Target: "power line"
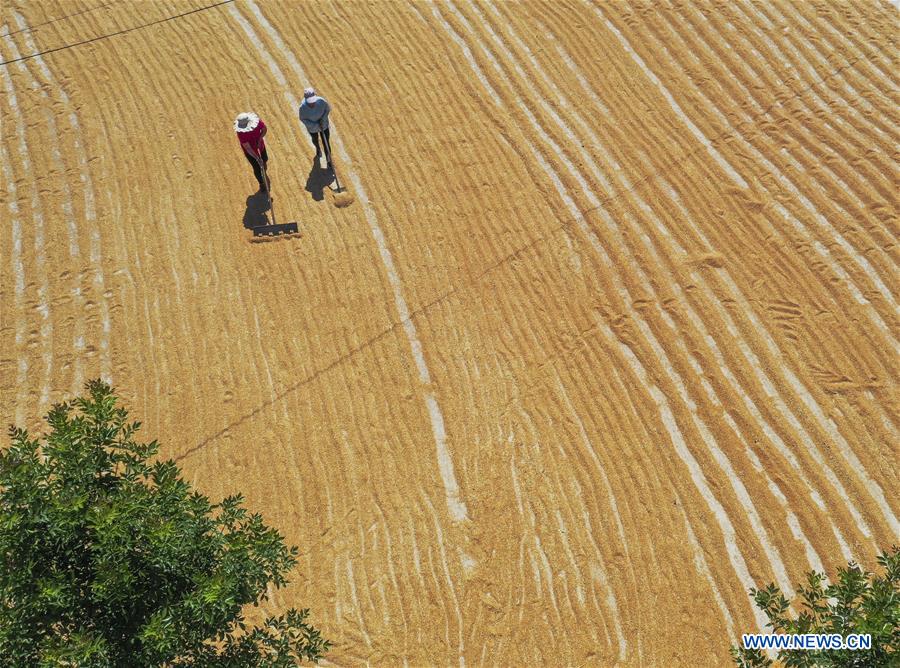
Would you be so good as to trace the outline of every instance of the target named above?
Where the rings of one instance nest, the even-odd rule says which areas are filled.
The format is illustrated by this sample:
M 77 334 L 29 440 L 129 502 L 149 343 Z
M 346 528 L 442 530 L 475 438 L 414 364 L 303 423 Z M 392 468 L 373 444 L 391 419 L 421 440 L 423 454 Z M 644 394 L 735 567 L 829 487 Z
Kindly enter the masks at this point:
M 142 25 L 136 26 L 67 45 L 46 50 L 2 62 L 0 65 L 5 65 L 60 51 L 109 38 L 115 36 L 120 35 L 183 17 L 192 14 L 200 12 L 234 2 L 234 0 L 223 0 L 216 3 L 195 9 L 179 14 L 154 21 Z
M 84 10 L 36 24 L 19 30 L 0 34 L 0 37 L 6 37 L 23 32 L 29 32 L 37 29 L 38 27 L 70 18 L 76 16 L 98 10 L 115 4 L 122 1 L 120 0 L 116 0 L 116 2 L 109 2 L 99 6 Z

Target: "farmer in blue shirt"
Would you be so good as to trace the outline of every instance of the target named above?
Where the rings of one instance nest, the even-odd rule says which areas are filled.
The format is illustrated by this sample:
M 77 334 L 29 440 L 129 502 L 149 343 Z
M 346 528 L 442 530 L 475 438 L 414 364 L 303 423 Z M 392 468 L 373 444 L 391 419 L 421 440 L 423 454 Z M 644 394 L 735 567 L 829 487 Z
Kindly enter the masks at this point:
M 333 168 L 330 141 L 330 134 L 328 118 L 330 111 L 330 105 L 325 99 L 317 95 L 313 88 L 305 88 L 304 93 L 304 99 L 299 108 L 299 117 L 309 133 L 316 149 L 315 161 L 321 159 L 322 151 L 319 144 L 319 136 L 321 133 L 329 170 Z

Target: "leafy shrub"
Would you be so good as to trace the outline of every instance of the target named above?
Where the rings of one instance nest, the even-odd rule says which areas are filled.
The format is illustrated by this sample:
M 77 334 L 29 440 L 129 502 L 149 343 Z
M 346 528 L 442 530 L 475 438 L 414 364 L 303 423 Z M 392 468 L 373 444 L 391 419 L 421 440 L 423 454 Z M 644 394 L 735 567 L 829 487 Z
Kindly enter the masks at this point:
M 789 618 L 790 604 L 777 586 L 770 584 L 762 589 L 749 590 L 758 608 L 766 614 L 771 632 L 785 634 L 838 634 L 845 638 L 850 634 L 871 634 L 871 650 L 834 649 L 812 650 L 778 650 L 777 661 L 788 667 L 879 668 L 900 665 L 900 557 L 900 548 L 894 546 L 877 559 L 884 572 L 881 576 L 866 572 L 853 562 L 839 570 L 836 582 L 825 586 L 825 574 L 809 571 L 805 586 L 798 587 L 799 605 L 793 606 L 800 611 L 796 619 Z M 769 666 L 774 663 L 760 651 L 733 647 L 731 651 L 737 665 L 746 668 Z
M 299 660 L 317 661 L 331 645 L 307 622 L 308 610 L 292 610 L 252 628 L 244 622 L 243 607 L 261 601 L 269 582 L 280 588 L 296 562 L 297 548 L 287 548 L 281 535 L 243 507 L 243 498 L 236 494 L 215 505 L 183 479 L 174 461 L 150 461 L 158 452 L 157 442 L 142 444 L 133 440 L 140 424 L 130 422 L 110 386 L 96 380 L 87 384 L 87 396 L 54 406 L 46 417 L 50 431 L 37 441 L 24 430 L 10 427 L 10 446 L 0 452 L 0 662 L 16 666 L 221 666 L 225 667 L 292 666 Z

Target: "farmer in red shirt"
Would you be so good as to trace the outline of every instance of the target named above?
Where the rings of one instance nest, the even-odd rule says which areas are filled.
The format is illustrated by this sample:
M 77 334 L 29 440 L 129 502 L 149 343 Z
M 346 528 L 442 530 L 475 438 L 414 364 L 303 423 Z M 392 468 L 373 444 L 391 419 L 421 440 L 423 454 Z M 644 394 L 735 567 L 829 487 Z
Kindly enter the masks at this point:
M 252 165 L 256 179 L 259 183 L 259 189 L 263 190 L 265 186 L 263 176 L 268 159 L 264 139 L 267 129 L 262 120 L 254 112 L 243 112 L 237 116 L 234 126 L 240 144 L 246 158 Z

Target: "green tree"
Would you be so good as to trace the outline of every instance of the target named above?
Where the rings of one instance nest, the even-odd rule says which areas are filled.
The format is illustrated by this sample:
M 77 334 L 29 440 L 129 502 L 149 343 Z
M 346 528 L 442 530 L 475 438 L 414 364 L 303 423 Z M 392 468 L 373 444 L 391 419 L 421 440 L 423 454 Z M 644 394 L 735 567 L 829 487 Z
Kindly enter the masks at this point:
M 771 632 L 783 634 L 805 634 L 809 633 L 838 634 L 845 638 L 850 634 L 871 634 L 872 647 L 867 650 L 778 650 L 777 661 L 787 667 L 858 668 L 879 668 L 900 665 L 900 549 L 896 545 L 877 558 L 884 571 L 882 575 L 866 572 L 853 562 L 839 570 L 836 582 L 826 585 L 825 574 L 809 571 L 805 586 L 798 586 L 799 602 L 793 606 L 800 612 L 794 619 L 789 616 L 790 603 L 774 583 L 760 590 L 749 590 L 758 608 L 766 614 Z M 754 668 L 774 665 L 761 651 L 732 647 L 731 651 L 737 665 L 743 668 Z
M 131 422 L 109 385 L 94 380 L 87 385 L 87 396 L 54 406 L 46 417 L 50 432 L 39 441 L 21 429 L 10 427 L 11 444 L 0 453 L 0 664 L 16 666 L 167 666 L 280 667 L 319 659 L 330 645 L 307 621 L 308 610 L 291 610 L 254 628 L 244 622 L 243 606 L 260 602 L 270 582 L 280 588 L 296 562 L 297 548 L 287 548 L 281 535 L 243 507 L 242 496 L 232 496 L 215 505 L 184 481 L 174 461 L 148 461 L 158 453 L 158 443 L 138 443 L 133 439 L 141 424 Z

